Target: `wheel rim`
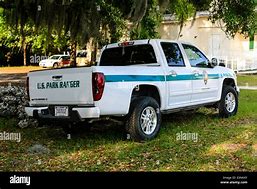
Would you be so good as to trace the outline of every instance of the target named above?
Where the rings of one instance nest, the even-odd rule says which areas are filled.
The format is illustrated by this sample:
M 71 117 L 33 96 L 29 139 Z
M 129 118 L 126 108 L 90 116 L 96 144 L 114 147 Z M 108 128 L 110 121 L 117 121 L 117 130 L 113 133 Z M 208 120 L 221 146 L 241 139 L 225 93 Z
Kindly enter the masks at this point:
M 230 113 L 234 111 L 236 106 L 236 100 L 235 95 L 231 92 L 230 92 L 226 95 L 225 100 L 225 106 L 227 111 L 230 112 Z
M 58 66 L 55 62 L 54 67 L 55 68 L 59 67 Z
M 140 125 L 142 130 L 146 135 L 150 135 L 154 132 L 157 125 L 157 114 L 154 108 L 149 106 L 150 107 L 146 107 L 142 112 L 140 120 Z

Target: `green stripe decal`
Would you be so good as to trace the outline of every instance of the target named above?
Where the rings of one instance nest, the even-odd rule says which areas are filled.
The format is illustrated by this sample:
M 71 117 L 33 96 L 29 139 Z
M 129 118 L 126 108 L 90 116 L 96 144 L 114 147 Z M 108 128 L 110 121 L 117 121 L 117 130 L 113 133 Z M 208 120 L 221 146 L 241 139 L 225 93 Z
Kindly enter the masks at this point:
M 108 82 L 129 82 L 146 81 L 161 82 L 165 81 L 165 76 L 161 75 L 105 75 L 105 81 Z M 170 75 L 166 76 L 167 81 L 175 81 L 192 80 L 203 80 L 205 75 L 201 74 L 198 76 L 197 77 L 191 74 L 189 75 L 178 75 L 175 77 L 174 77 Z M 212 74 L 208 74 L 208 79 L 217 79 L 222 78 L 225 74 Z M 226 75 L 230 75 L 228 74 L 226 74 Z

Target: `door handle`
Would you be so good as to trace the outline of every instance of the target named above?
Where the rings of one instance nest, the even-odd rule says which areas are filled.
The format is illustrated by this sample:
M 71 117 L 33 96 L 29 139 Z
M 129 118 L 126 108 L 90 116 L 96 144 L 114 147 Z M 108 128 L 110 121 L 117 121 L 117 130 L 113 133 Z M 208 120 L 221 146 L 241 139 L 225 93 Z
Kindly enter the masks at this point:
M 52 76 L 52 78 L 54 81 L 61 80 L 63 76 L 59 75 L 55 76 Z
M 193 73 L 195 77 L 198 77 L 199 75 L 199 71 L 198 70 L 194 70 Z
M 169 75 L 173 77 L 176 77 L 177 75 L 177 73 L 173 70 L 169 72 Z

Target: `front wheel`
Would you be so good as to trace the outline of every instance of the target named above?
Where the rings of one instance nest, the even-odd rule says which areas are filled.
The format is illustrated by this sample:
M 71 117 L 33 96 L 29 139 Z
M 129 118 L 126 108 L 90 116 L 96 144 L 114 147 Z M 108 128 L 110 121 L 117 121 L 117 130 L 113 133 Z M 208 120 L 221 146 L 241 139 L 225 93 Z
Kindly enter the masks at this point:
M 224 86 L 223 89 L 221 99 L 219 103 L 218 110 L 219 108 L 219 113 L 220 117 L 224 117 L 227 118 L 231 116 L 236 115 L 238 108 L 238 95 L 235 89 L 231 86 Z
M 139 141 L 149 140 L 155 137 L 158 133 L 160 129 L 161 119 L 161 115 L 160 108 L 158 102 L 154 99 L 150 97 L 141 97 L 137 99 L 133 102 L 133 103 L 130 114 L 126 123 L 127 132 L 129 133 L 132 140 Z

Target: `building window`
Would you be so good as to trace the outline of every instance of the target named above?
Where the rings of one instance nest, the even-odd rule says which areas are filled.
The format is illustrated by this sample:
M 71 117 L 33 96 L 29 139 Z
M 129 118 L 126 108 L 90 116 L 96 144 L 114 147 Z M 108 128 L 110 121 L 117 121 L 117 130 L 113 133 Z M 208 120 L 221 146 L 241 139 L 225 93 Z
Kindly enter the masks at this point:
M 254 49 L 254 35 L 251 35 L 249 38 L 249 49 L 252 50 Z

